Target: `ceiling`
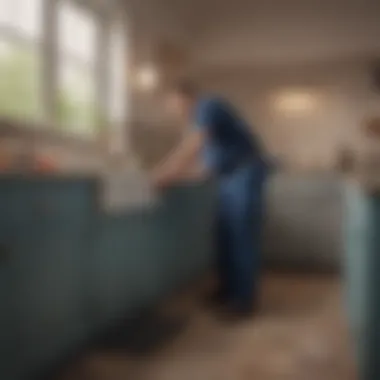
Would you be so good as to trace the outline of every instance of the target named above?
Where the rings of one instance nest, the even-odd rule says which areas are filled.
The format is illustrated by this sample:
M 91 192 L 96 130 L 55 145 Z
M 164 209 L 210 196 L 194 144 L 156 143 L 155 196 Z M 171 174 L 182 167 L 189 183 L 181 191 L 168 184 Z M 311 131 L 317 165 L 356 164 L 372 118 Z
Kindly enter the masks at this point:
M 336 59 L 336 58 L 373 55 L 380 52 L 380 2 L 375 0 L 230 0 L 149 0 L 149 5 L 145 2 L 145 14 L 150 13 L 147 24 L 156 24 L 156 32 L 160 29 L 159 25 L 165 29 L 168 36 L 177 40 L 191 51 L 196 63 L 204 66 L 278 63 Z

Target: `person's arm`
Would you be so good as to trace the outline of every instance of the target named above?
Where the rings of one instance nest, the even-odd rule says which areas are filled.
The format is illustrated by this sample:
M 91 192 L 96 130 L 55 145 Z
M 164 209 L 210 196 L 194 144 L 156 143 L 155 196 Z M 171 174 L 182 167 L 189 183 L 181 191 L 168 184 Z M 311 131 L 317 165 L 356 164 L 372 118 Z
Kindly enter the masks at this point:
M 187 133 L 179 144 L 174 150 L 154 172 L 154 180 L 157 186 L 166 185 L 171 183 L 182 177 L 184 172 L 193 164 L 200 152 L 204 144 L 205 138 L 205 133 L 199 129 L 194 129 Z
M 162 164 L 158 166 L 154 173 L 154 181 L 157 187 L 166 186 L 176 181 L 182 177 L 190 165 L 194 163 L 202 148 L 208 135 L 213 127 L 216 123 L 217 117 L 219 110 L 217 103 L 210 101 L 204 101 L 198 106 L 194 121 L 194 125 L 184 137 L 181 142 L 176 148 Z

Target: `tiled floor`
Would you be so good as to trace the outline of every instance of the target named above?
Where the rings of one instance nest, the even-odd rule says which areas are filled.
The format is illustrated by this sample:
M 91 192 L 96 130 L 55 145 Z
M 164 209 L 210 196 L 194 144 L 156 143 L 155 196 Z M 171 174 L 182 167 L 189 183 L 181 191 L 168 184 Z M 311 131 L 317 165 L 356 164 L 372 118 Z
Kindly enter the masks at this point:
M 257 317 L 239 324 L 227 324 L 220 321 L 209 311 L 203 308 L 199 303 L 199 297 L 184 296 L 172 306 L 172 312 L 184 313 L 190 316 L 190 321 L 184 331 L 171 342 L 167 344 L 154 354 L 138 358 L 132 358 L 123 353 L 97 352 L 89 354 L 81 363 L 79 368 L 64 377 L 68 380 L 215 380 L 355 380 L 354 367 L 342 311 L 339 280 L 330 276 L 290 275 L 273 275 L 266 278 L 263 288 L 262 312 Z

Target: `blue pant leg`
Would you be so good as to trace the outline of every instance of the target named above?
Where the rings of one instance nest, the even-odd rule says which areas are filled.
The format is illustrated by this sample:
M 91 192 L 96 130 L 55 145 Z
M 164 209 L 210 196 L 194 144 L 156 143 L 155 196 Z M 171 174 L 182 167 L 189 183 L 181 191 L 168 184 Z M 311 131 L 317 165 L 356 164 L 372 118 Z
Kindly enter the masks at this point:
M 263 180 L 260 170 L 256 167 L 248 167 L 233 175 L 226 186 L 226 192 L 228 196 L 225 197 L 227 216 L 226 216 L 230 239 L 229 253 L 230 263 L 230 275 L 233 300 L 240 308 L 251 308 L 253 304 L 256 300 L 258 284 L 260 276 L 260 247 L 262 219 L 263 197 Z
M 231 267 L 230 244 L 229 232 L 227 220 L 226 218 L 228 214 L 226 212 L 225 207 L 225 203 L 223 200 L 222 194 L 220 194 L 218 206 L 217 216 L 216 237 L 217 259 L 217 273 L 219 285 L 219 292 L 221 297 L 225 298 L 229 298 L 231 294 L 231 283 L 232 283 L 230 267 Z
M 251 190 L 253 191 L 249 196 L 250 198 L 248 202 L 251 212 L 251 216 L 248 220 L 248 228 L 249 230 L 247 234 L 251 236 L 250 241 L 252 253 L 252 260 L 248 260 L 252 263 L 251 274 L 247 274 L 247 278 L 251 277 L 251 287 L 246 288 L 248 293 L 244 294 L 244 285 L 241 291 L 243 302 L 251 300 L 251 302 L 256 303 L 258 296 L 262 271 L 262 239 L 264 212 L 264 185 L 263 181 L 258 181 L 253 183 Z

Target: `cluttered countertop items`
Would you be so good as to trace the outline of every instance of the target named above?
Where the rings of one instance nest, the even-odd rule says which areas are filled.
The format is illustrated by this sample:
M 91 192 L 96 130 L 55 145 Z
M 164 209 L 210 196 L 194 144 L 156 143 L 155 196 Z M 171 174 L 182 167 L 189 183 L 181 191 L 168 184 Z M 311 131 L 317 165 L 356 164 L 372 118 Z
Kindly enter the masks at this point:
M 96 181 L 98 189 L 100 207 L 111 212 L 135 208 L 146 208 L 156 205 L 160 197 L 153 188 L 148 172 L 142 169 L 137 156 L 131 151 L 116 154 L 104 149 L 91 148 L 77 144 L 66 144 L 66 141 L 54 140 L 49 139 L 45 141 L 41 136 L 34 137 L 23 133 L 3 133 L 0 137 L 0 176 L 21 177 L 29 180 L 50 179 L 66 181 L 88 179 Z M 202 181 L 202 173 L 198 163 L 195 168 L 191 168 L 189 173 L 184 174 L 182 181 Z
M 108 159 L 99 155 L 92 157 L 85 155 L 73 157 L 71 161 L 62 159 L 63 155 L 58 155 L 56 151 L 31 154 L 27 152 L 15 155 L 9 154 L 6 149 L 0 149 L 0 176 L 20 177 L 32 180 L 43 178 L 66 181 L 88 179 L 96 181 L 97 185 L 99 205 L 102 210 L 113 214 L 126 211 L 149 209 L 158 204 L 162 198 L 155 190 L 148 171 L 141 168 L 135 157 L 108 157 Z M 198 182 L 204 179 L 202 168 L 198 164 L 183 175 L 180 182 Z

